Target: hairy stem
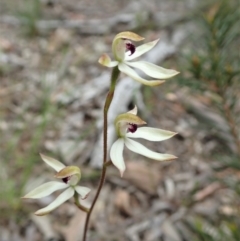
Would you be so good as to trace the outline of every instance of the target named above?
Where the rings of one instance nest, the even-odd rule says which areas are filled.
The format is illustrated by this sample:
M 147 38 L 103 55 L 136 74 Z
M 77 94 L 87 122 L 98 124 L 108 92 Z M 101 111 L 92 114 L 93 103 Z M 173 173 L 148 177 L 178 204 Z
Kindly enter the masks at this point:
M 103 162 L 101 175 L 100 180 L 96 194 L 94 198 L 91 206 L 88 212 L 87 211 L 87 215 L 84 228 L 83 239 L 82 241 L 86 241 L 87 235 L 88 226 L 91 214 L 101 191 L 102 187 L 104 183 L 106 172 L 107 166 L 107 135 L 108 119 L 107 121 L 109 107 L 110 107 L 114 94 L 116 83 L 117 80 L 120 73 L 118 69 L 118 67 L 114 67 L 112 72 L 111 79 L 111 83 L 110 88 L 108 94 L 106 98 L 103 112 L 104 112 L 103 141 Z

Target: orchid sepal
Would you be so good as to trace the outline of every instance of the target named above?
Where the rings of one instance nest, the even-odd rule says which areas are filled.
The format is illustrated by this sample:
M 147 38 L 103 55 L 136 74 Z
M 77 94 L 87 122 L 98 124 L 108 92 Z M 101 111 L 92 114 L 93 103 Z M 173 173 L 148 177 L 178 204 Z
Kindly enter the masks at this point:
M 49 195 L 58 190 L 64 189 L 64 188 L 68 187 L 68 185 L 64 183 L 53 181 L 42 184 L 38 187 L 37 187 L 31 191 L 23 197 L 21 198 L 26 199 L 30 198 L 32 199 L 36 199 L 45 197 Z
M 65 167 L 66 166 L 57 160 L 53 158 L 40 153 L 40 155 L 43 161 L 51 167 L 56 171 L 58 172 L 59 171 Z
M 44 208 L 37 210 L 34 214 L 38 216 L 43 216 L 49 213 L 58 207 L 72 197 L 73 197 L 74 193 L 74 190 L 69 188 L 62 193 L 52 202 L 47 206 Z
M 120 63 L 118 66 L 120 71 L 131 77 L 133 79 L 141 83 L 142 84 L 149 86 L 157 86 L 162 84 L 166 81 L 164 80 L 148 80 L 143 78 L 138 75 L 136 71 L 131 68 L 126 64 L 124 63 Z
M 153 78 L 160 79 L 168 79 L 173 77 L 180 73 L 179 72 L 175 70 L 171 69 L 167 69 L 156 65 L 145 61 L 139 61 L 135 62 L 127 62 L 127 65 L 132 67 L 140 69 L 142 71 L 149 76 Z
M 161 141 L 169 139 L 177 134 L 176 132 L 173 132 L 161 129 L 149 127 L 142 127 L 137 129 L 139 130 L 133 133 L 130 133 L 130 132 L 126 134 L 127 137 L 132 138 L 142 138 L 151 141 Z

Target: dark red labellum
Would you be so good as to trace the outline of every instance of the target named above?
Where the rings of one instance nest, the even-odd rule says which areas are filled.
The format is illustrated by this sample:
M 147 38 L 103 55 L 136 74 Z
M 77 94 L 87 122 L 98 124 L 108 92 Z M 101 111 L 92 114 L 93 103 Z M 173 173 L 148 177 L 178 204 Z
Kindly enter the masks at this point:
M 136 132 L 136 131 L 138 127 L 136 124 L 129 124 L 128 129 L 128 131 L 132 133 Z
M 69 177 L 62 178 L 62 181 L 67 184 L 70 179 L 70 175 Z
M 126 49 L 130 51 L 130 55 L 128 56 L 130 56 L 134 53 L 136 49 L 134 45 L 131 43 L 126 43 Z

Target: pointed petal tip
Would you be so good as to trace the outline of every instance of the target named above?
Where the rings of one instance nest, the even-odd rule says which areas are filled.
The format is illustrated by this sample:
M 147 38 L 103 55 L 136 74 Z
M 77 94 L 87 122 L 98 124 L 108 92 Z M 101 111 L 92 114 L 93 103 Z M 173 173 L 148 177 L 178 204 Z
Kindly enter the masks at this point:
M 41 153 L 39 153 L 40 157 L 43 159 L 45 155 Z
M 159 84 L 157 85 L 160 85 L 164 83 L 166 81 L 164 80 L 159 80 Z
M 120 177 L 123 178 L 123 176 L 125 169 L 124 170 L 120 170 Z
M 153 44 L 155 45 L 159 42 L 160 38 L 157 39 L 151 42 L 155 43 Z
M 126 169 L 126 168 L 125 164 L 123 167 L 119 168 L 118 168 L 120 173 L 120 177 L 123 178 L 123 175 Z
M 127 113 L 131 113 L 132 114 L 137 115 L 137 111 L 138 111 L 136 104 L 133 109 L 127 112 Z
M 180 75 L 180 72 L 175 70 L 175 75 L 174 76 L 178 75 L 179 73 Z
M 79 194 L 81 199 L 86 199 L 89 195 L 91 191 L 91 189 L 87 187 L 81 186 L 76 186 L 75 189 L 75 191 Z
M 43 216 L 48 214 L 50 212 L 45 213 L 47 212 L 41 213 L 43 212 L 36 211 L 34 214 L 37 216 Z
M 172 154 L 170 158 L 169 156 L 169 160 L 168 158 L 167 161 L 170 161 L 178 159 L 178 157 L 173 155 Z
M 178 134 L 177 132 L 167 131 L 170 133 L 170 137 L 168 139 L 173 137 Z
M 180 72 L 175 70 L 174 69 L 172 75 L 167 79 L 177 76 L 179 73 L 180 75 Z
M 120 173 L 120 177 L 123 178 L 123 175 L 126 169 L 125 164 L 124 167 L 118 168 L 120 167 L 117 167 Z
M 89 193 L 82 197 L 81 199 L 83 200 L 87 198 L 89 196 L 90 192 Z

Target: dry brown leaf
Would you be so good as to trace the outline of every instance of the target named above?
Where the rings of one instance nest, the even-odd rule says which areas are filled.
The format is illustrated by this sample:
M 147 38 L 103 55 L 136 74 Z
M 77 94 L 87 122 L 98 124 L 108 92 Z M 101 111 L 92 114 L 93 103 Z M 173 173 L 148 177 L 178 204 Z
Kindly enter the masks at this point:
M 204 199 L 215 192 L 217 190 L 221 188 L 221 187 L 220 183 L 216 182 L 212 183 L 206 187 L 195 194 L 193 198 L 196 201 L 200 201 Z
M 151 195 L 156 194 L 158 185 L 161 179 L 161 176 L 159 171 L 156 167 L 155 165 L 147 165 L 146 163 L 138 161 L 127 161 L 126 163 L 127 169 L 125 173 L 124 174 L 124 178 L 141 190 L 146 192 Z
M 0 40 L 0 50 L 4 50 L 2 51 L 8 52 L 12 50 L 13 50 L 14 46 L 13 45 L 8 39 L 4 38 L 1 37 Z
M 115 196 L 114 203 L 117 208 L 122 212 L 123 212 L 128 215 L 131 216 L 132 212 L 131 211 L 130 196 L 128 192 L 124 190 L 119 189 L 119 190 L 116 191 Z
M 83 211 L 79 210 L 76 208 L 75 216 L 70 221 L 68 226 L 60 229 L 61 233 L 63 233 L 64 236 L 66 241 L 75 241 L 80 240 L 83 234 L 84 223 L 86 218 L 86 214 Z

